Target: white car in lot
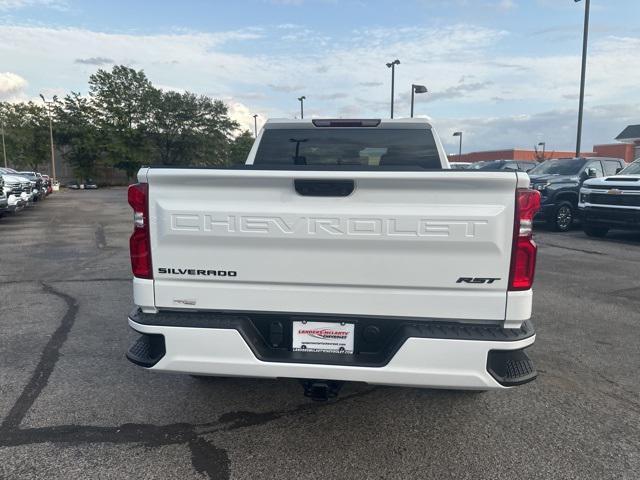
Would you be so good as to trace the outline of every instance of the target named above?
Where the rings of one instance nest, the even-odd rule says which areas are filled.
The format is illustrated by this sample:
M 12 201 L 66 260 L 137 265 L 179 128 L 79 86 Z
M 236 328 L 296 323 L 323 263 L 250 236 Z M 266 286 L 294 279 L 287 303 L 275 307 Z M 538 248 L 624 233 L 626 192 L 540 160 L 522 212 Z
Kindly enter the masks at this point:
M 128 325 L 141 334 L 126 354 L 132 362 L 152 370 L 193 374 L 302 379 L 306 395 L 321 400 L 334 395 L 343 380 L 389 385 L 487 390 L 510 387 L 532 381 L 537 373 L 524 350 L 536 341 L 530 320 L 536 247 L 532 240 L 532 219 L 539 206 L 540 194 L 529 188 L 529 177 L 521 171 L 477 172 L 451 170 L 437 134 L 426 120 L 313 120 L 268 120 L 250 152 L 245 169 L 142 168 L 138 174 L 138 184 L 129 187 L 129 202 L 134 211 L 134 232 L 130 240 L 135 305 Z
M 4 181 L 3 191 L 7 199 L 7 208 L 9 212 L 16 212 L 22 210 L 27 204 L 29 200 L 29 196 L 25 191 L 25 186 L 28 182 L 24 178 L 12 175 L 5 174 L 1 174 Z

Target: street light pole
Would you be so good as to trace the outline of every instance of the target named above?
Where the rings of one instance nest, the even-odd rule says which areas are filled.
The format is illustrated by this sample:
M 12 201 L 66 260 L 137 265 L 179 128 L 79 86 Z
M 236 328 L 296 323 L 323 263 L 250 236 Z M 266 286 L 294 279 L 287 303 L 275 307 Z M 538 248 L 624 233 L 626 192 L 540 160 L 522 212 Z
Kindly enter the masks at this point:
M 304 117 L 304 106 L 303 108 L 304 101 L 306 98 L 306 96 L 302 96 L 297 99 L 300 101 L 300 105 L 301 119 L 305 118 Z
M 410 117 L 413 118 L 414 114 L 414 99 L 415 93 L 427 93 L 427 89 L 424 85 L 420 85 L 412 84 L 411 89 L 411 108 Z
M 4 161 L 4 168 L 8 168 L 5 142 L 4 127 L 4 122 L 3 120 L 0 124 L 1 129 L 2 145 Z
M 395 72 L 395 66 L 400 64 L 400 61 L 397 59 L 393 61 L 386 64 L 386 66 L 392 70 L 391 91 L 391 107 L 390 118 L 393 119 L 394 117 L 394 94 Z
M 577 129 L 576 152 L 576 157 L 580 157 L 581 149 L 581 141 L 583 117 L 584 101 L 585 88 L 586 70 L 589 25 L 590 5 L 590 0 L 585 0 L 585 8 L 584 23 L 583 40 L 582 59 L 581 78 L 579 103 L 578 124 Z M 582 0 L 573 0 L 577 3 Z
M 52 183 L 56 182 L 55 157 L 55 152 L 53 138 L 52 128 L 51 105 L 54 101 L 47 101 L 41 93 L 40 96 L 47 107 L 48 117 L 49 117 L 50 137 L 51 157 L 52 179 Z M 55 102 L 55 96 L 54 99 Z
M 254 137 L 257 138 L 257 119 L 258 115 L 256 114 L 253 115 L 254 121 Z
M 545 159 L 545 154 L 546 146 L 546 142 L 541 142 L 537 145 L 540 146 L 542 146 L 542 154 L 543 162 Z
M 459 150 L 458 161 L 461 161 L 462 143 L 462 138 L 463 132 L 461 131 L 456 131 L 458 132 L 454 132 L 453 136 L 456 137 L 456 136 L 459 137 Z

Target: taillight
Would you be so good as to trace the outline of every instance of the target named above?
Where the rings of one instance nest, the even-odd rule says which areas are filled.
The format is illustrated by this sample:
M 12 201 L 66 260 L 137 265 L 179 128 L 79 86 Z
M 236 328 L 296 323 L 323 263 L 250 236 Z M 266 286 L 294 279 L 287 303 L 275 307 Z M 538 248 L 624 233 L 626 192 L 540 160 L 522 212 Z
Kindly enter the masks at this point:
M 510 291 L 516 291 L 527 290 L 531 288 L 534 280 L 537 249 L 536 243 L 532 240 L 533 219 L 540 206 L 540 194 L 538 191 L 529 189 L 518 189 L 516 193 L 516 204 L 515 209 L 513 242 L 510 271 L 509 288 Z
M 129 186 L 128 193 L 128 201 L 134 212 L 134 231 L 130 238 L 130 255 L 133 275 L 136 277 L 149 279 L 153 278 L 149 233 L 148 200 L 148 184 L 142 183 Z

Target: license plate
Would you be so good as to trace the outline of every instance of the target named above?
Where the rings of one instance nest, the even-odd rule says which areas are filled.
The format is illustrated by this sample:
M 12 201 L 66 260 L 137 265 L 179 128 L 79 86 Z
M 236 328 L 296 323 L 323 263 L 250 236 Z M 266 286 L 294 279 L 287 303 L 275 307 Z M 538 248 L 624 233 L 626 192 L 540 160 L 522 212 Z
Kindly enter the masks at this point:
M 302 352 L 315 352 L 330 353 L 353 354 L 354 346 L 354 340 L 355 324 L 351 323 L 304 321 L 293 321 L 292 344 L 293 351 Z

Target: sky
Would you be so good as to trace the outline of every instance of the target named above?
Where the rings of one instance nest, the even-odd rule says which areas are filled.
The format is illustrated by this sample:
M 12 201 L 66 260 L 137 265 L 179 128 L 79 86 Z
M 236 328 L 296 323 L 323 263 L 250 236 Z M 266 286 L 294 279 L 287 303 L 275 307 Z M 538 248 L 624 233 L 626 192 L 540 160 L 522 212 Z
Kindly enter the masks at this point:
M 385 64 L 397 58 L 395 118 L 409 116 L 411 83 L 424 84 L 430 92 L 416 96 L 415 113 L 432 119 L 449 153 L 457 152 L 456 130 L 463 130 L 463 151 L 529 147 L 544 141 L 548 151 L 572 150 L 575 146 L 584 6 L 571 0 L 217 0 L 150 1 L 0 0 L 0 101 L 39 101 L 38 94 L 63 96 L 73 90 L 86 94 L 88 77 L 98 69 L 120 64 L 144 70 L 154 85 L 164 89 L 194 92 L 225 100 L 233 117 L 245 128 L 252 129 L 254 112 L 260 120 L 299 116 L 298 96 L 305 95 L 305 117 L 344 118 L 381 118 L 389 116 L 391 73 Z M 640 123 L 640 0 L 592 0 L 584 125 L 583 150 L 590 151 L 592 144 L 609 143 L 629 123 Z

